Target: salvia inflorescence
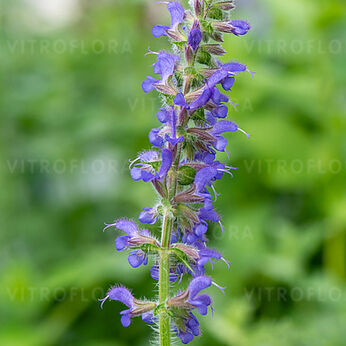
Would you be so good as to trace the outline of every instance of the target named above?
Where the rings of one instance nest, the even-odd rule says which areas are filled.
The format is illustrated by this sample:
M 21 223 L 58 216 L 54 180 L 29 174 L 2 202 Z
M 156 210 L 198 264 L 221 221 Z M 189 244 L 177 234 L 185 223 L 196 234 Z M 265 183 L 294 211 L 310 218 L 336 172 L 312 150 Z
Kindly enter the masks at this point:
M 121 322 L 125 328 L 129 326 L 133 317 L 141 316 L 144 322 L 159 324 L 159 345 L 171 345 L 171 331 L 175 333 L 185 345 L 201 334 L 196 314 L 205 315 L 212 309 L 212 299 L 204 291 L 213 285 L 224 291 L 205 272 L 205 265 L 215 259 L 228 263 L 221 254 L 207 247 L 208 222 L 219 223 L 222 231 L 223 227 L 218 213 L 214 209 L 213 202 L 218 197 L 213 184 L 227 174 L 231 175 L 234 168 L 215 159 L 217 151 L 228 154 L 226 149 L 227 141 L 223 134 L 239 131 L 250 136 L 236 124 L 226 119 L 229 110 L 228 105 L 236 106 L 222 91 L 230 91 L 239 73 L 248 71 L 247 66 L 238 62 L 221 62 L 218 58 L 227 54 L 221 45 L 224 33 L 240 36 L 250 31 L 250 25 L 245 21 L 230 18 L 230 11 L 235 7 L 233 1 L 192 0 L 190 4 L 191 10 L 185 10 L 179 1 L 161 1 L 168 9 L 171 19 L 170 25 L 154 25 L 152 32 L 155 37 L 165 36 L 172 44 L 172 52 L 162 51 L 154 52 L 149 49 L 148 55 L 153 55 L 155 62 L 153 66 L 156 77 L 148 76 L 141 86 L 146 93 L 156 90 L 162 96 L 162 106 L 156 113 L 161 126 L 150 131 L 149 136 L 152 149 L 142 152 L 130 164 L 131 177 L 136 181 L 150 182 L 158 194 L 158 201 L 154 207 L 145 207 L 138 217 L 141 224 L 161 224 L 161 235 L 159 240 L 148 230 L 138 226 L 136 222 L 126 219 L 120 219 L 111 224 L 106 225 L 105 229 L 113 228 L 119 232 L 115 242 L 116 250 L 129 250 L 128 263 L 134 268 L 147 264 L 150 256 L 152 265 L 150 272 L 152 278 L 158 281 L 158 297 L 152 301 L 136 299 L 126 287 L 113 286 L 102 301 L 102 306 L 107 299 L 121 301 L 128 308 L 121 312 Z M 181 289 L 183 276 L 191 276 L 191 280 L 186 289 Z

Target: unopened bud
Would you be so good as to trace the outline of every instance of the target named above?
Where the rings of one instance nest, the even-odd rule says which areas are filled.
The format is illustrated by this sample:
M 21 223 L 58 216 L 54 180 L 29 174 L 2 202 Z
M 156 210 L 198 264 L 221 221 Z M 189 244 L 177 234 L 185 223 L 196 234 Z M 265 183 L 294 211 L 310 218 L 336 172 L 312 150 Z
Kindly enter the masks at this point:
M 214 6 L 222 10 L 229 11 L 227 10 L 231 10 L 235 8 L 235 6 L 233 2 L 233 0 L 229 0 L 231 1 L 222 1 L 214 4 Z
M 221 32 L 215 32 L 211 34 L 212 39 L 218 42 L 222 42 L 220 43 L 224 42 L 223 37 Z
M 203 203 L 204 199 L 203 197 L 196 195 L 191 195 L 182 193 L 182 194 L 177 195 L 174 199 L 175 202 L 180 203 Z
M 155 189 L 161 197 L 165 197 L 166 195 L 166 188 L 156 179 L 154 179 L 153 181 L 152 179 L 152 183 Z
M 226 52 L 220 44 L 207 44 L 203 46 L 203 49 L 208 52 L 215 55 L 224 56 Z
M 183 204 L 179 204 L 177 209 L 189 222 L 195 223 L 199 223 L 200 221 L 195 210 L 194 210 L 188 206 Z
M 191 66 L 193 62 L 194 58 L 194 53 L 192 47 L 190 45 L 186 45 L 185 48 L 185 58 L 188 65 Z
M 202 1 L 200 0 L 195 0 L 194 3 L 194 7 L 195 13 L 197 17 L 201 16 L 202 12 Z

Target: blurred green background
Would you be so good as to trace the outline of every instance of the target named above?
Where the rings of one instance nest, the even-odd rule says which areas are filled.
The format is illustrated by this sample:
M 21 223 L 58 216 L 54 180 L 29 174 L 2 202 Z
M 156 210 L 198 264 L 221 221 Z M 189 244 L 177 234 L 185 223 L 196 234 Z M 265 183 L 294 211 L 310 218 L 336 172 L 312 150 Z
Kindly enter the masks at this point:
M 153 331 L 137 318 L 128 329 L 121 327 L 119 313 L 124 306 L 110 301 L 101 312 L 97 299 L 103 297 L 110 285 L 120 282 L 132 288 L 137 297 L 152 296 L 153 284 L 146 267 L 135 270 L 129 268 L 126 253 L 116 253 L 114 246 L 115 231 L 102 232 L 103 223 L 124 216 L 136 218 L 143 207 L 152 205 L 155 196 L 149 185 L 131 180 L 128 171 L 128 159 L 149 145 L 147 134 L 150 128 L 159 126 L 155 114 L 160 104 L 156 93 L 144 95 L 140 84 L 152 70 L 153 56 L 143 57 L 149 45 L 155 51 L 168 47 L 165 40 L 152 38 L 151 29 L 154 24 L 168 22 L 169 18 L 164 5 L 156 5 L 154 0 L 0 0 L 0 106 L 0 346 L 83 345 L 149 345 Z M 240 0 L 232 18 L 248 19 L 254 28 L 245 38 L 226 36 L 225 45 L 229 53 L 224 59 L 245 62 L 256 74 L 253 80 L 249 74 L 240 75 L 231 97 L 239 104 L 237 112 L 231 111 L 231 119 L 254 136 L 250 141 L 239 132 L 228 137 L 231 163 L 239 168 L 234 177 L 218 182 L 215 189 L 223 194 L 216 204 L 227 228 L 222 237 L 218 226 L 213 225 L 208 233 L 212 245 L 233 262 L 230 272 L 223 263 L 216 263 L 212 274 L 216 282 L 228 288 L 225 297 L 215 288 L 208 289 L 214 298 L 215 313 L 201 318 L 203 336 L 194 341 L 195 345 L 263 346 L 268 345 L 346 345 L 346 287 L 345 283 L 346 217 L 346 36 L 346 1 L 298 0 Z

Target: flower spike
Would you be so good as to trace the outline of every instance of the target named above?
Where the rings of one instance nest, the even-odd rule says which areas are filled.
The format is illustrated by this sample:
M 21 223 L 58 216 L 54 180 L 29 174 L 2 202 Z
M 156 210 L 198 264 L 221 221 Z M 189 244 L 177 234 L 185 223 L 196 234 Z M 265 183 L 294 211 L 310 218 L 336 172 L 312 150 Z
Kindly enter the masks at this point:
M 137 300 L 127 288 L 115 286 L 111 288 L 100 302 L 102 309 L 107 300 L 118 300 L 127 307 L 120 313 L 122 326 L 129 327 L 133 317 L 141 316 L 145 323 L 159 322 L 159 345 L 170 345 L 172 330 L 185 345 L 201 334 L 198 318 L 213 311 L 212 298 L 205 291 L 215 285 L 224 295 L 226 290 L 206 274 L 220 261 L 224 262 L 230 270 L 230 262 L 221 253 L 210 248 L 207 237 L 210 224 L 219 224 L 222 232 L 227 231 L 214 205 L 220 195 L 216 183 L 226 175 L 232 176 L 237 168 L 216 159 L 218 153 L 225 153 L 230 160 L 229 139 L 239 130 L 249 138 L 252 137 L 233 121 L 232 115 L 237 105 L 230 96 L 243 71 L 255 75 L 244 63 L 230 60 L 222 44 L 225 35 L 230 34 L 241 38 L 251 30 L 250 25 L 244 20 L 230 19 L 229 11 L 235 8 L 234 0 L 190 0 L 190 10 L 185 10 L 180 0 L 160 0 L 157 4 L 164 4 L 170 16 L 170 22 L 154 25 L 152 31 L 153 37 L 165 37 L 174 47 L 172 51 L 152 51 L 150 47 L 144 55 L 153 57 L 153 74 L 149 74 L 143 82 L 142 87 L 144 93 L 159 92 L 162 102 L 161 107 L 155 112 L 158 124 L 150 130 L 148 135 L 151 148 L 141 152 L 129 164 L 130 175 L 134 181 L 150 182 L 157 194 L 157 201 L 151 206 L 143 205 L 138 217 L 140 225 L 150 224 L 155 232 L 161 227 L 160 241 L 155 238 L 148 229 L 141 229 L 134 220 L 118 219 L 104 227 L 104 231 L 112 228 L 116 229 L 115 247 L 117 251 L 128 251 L 128 263 L 133 269 L 152 262 L 147 275 L 156 281 L 159 293 L 156 301 Z M 190 277 L 189 285 L 183 286 L 182 277 Z M 171 287 L 178 293 L 172 294 Z

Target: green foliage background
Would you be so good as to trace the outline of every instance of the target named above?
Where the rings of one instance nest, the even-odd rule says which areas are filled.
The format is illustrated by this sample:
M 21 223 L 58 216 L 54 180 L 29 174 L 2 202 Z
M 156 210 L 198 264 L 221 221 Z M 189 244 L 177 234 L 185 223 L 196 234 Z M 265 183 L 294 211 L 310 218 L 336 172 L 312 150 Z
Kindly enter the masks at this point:
M 155 93 L 144 95 L 140 84 L 151 71 L 152 57 L 143 57 L 149 45 L 155 51 L 167 47 L 165 40 L 156 40 L 151 37 L 151 26 L 168 20 L 165 7 L 148 0 L 79 0 L 78 13 L 69 21 L 56 25 L 23 0 L 2 0 L 0 8 L 0 110 L 0 345 L 9 346 L 74 345 L 103 346 L 148 345 L 153 331 L 137 319 L 126 330 L 120 323 L 121 304 L 109 301 L 101 312 L 97 301 L 113 283 L 121 283 L 132 288 L 137 297 L 151 296 L 154 286 L 146 268 L 135 270 L 128 268 L 126 253 L 116 253 L 114 246 L 115 231 L 102 233 L 103 223 L 122 216 L 137 217 L 142 207 L 151 205 L 155 197 L 150 187 L 140 182 L 132 182 L 127 169 L 128 159 L 149 146 L 147 135 L 149 128 L 159 125 L 155 115 L 160 102 Z M 239 1 L 234 17 L 248 19 L 253 25 L 253 31 L 243 38 L 227 36 L 225 46 L 230 53 L 224 59 L 245 62 L 256 74 L 254 80 L 247 73 L 240 76 L 232 94 L 232 99 L 239 104 L 237 113 L 231 109 L 231 118 L 254 136 L 250 141 L 239 132 L 228 137 L 232 165 L 239 167 L 233 179 L 225 178 L 215 186 L 222 195 L 216 203 L 227 228 L 222 236 L 218 226 L 212 225 L 209 235 L 212 247 L 221 249 L 225 257 L 233 261 L 229 272 L 224 264 L 216 263 L 213 272 L 214 281 L 228 287 L 226 297 L 213 288 L 215 314 L 201 318 L 203 336 L 194 341 L 194 345 L 270 346 L 345 345 L 346 331 L 345 249 L 346 245 L 346 121 L 345 116 L 346 98 L 346 8 L 344 0 Z

